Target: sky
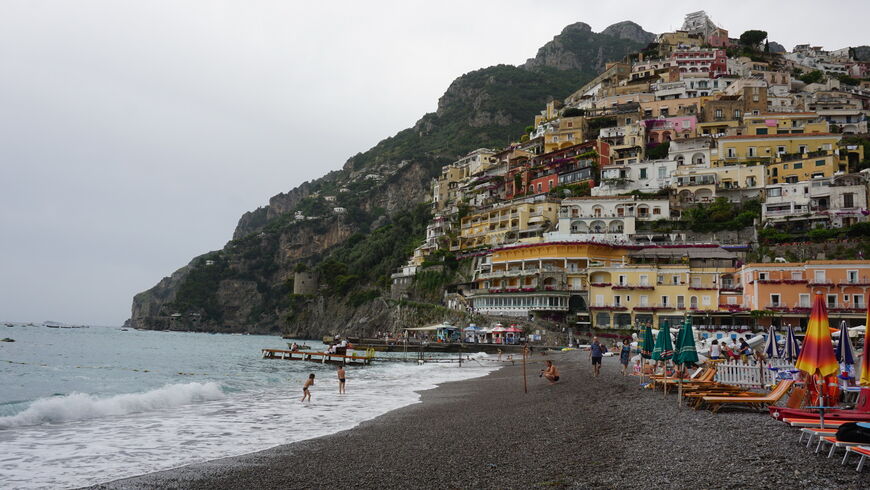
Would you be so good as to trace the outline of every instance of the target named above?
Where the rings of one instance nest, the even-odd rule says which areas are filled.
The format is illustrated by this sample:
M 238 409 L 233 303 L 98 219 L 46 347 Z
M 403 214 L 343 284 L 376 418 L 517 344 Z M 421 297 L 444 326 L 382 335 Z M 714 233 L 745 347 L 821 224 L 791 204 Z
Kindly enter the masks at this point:
M 0 3 L 0 320 L 118 325 L 129 317 L 133 294 L 148 289 L 199 254 L 224 247 L 242 213 L 267 204 L 269 197 L 341 167 L 348 157 L 413 124 L 421 116 L 436 109 L 437 100 L 453 79 L 471 70 L 500 63 L 521 64 L 568 24 L 583 20 L 597 32 L 618 21 L 632 20 L 655 34 L 681 27 L 684 14 L 702 8 L 734 37 L 747 29 L 762 28 L 787 48 L 806 42 L 833 49 L 870 43 L 862 34 L 870 5 L 860 1 L 838 2 L 838 15 L 807 16 L 822 4 L 817 1 L 791 1 L 787 9 L 775 2 L 627 1 L 594 2 L 533 0 L 312 2 L 253 0 L 241 1 L 5 0 Z

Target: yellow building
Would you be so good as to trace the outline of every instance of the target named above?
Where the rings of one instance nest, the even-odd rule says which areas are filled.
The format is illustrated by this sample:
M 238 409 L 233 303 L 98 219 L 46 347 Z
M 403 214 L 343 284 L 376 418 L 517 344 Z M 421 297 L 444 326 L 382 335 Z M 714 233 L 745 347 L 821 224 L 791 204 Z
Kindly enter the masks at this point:
M 804 133 L 802 134 L 779 134 L 726 136 L 718 138 L 717 143 L 713 156 L 714 165 L 721 165 L 746 161 L 770 161 L 779 156 L 787 155 L 804 154 L 821 151 L 831 151 L 836 148 L 841 139 L 841 135 L 826 133 Z
M 552 151 L 582 143 L 586 140 L 586 135 L 588 132 L 588 124 L 585 116 L 576 116 L 574 117 L 562 117 L 557 120 L 549 122 L 549 126 L 544 132 L 544 153 L 548 153 Z
M 647 102 L 641 102 L 640 104 L 644 119 L 649 119 L 661 117 L 666 117 L 692 115 L 696 115 L 700 113 L 701 106 L 707 101 L 714 98 L 710 96 L 703 97 L 683 98 L 662 100 L 658 100 Z
M 781 135 L 815 133 L 829 133 L 830 129 L 827 122 L 819 118 L 818 114 L 813 112 L 789 113 L 765 113 L 755 116 L 745 116 L 743 134 L 750 135 Z
M 650 324 L 657 328 L 665 319 L 673 324 L 682 321 L 685 315 L 698 316 L 714 316 L 718 314 L 720 289 L 729 289 L 738 256 L 719 247 L 685 247 L 681 248 L 649 248 L 628 253 L 628 263 L 589 267 L 589 308 L 593 328 L 629 327 Z
M 569 311 L 586 313 L 586 293 L 588 286 L 587 272 L 591 266 L 602 267 L 621 263 L 629 250 L 623 247 L 604 244 L 557 242 L 547 242 L 531 245 L 512 246 L 494 250 L 483 262 L 475 277 L 475 288 L 470 295 L 475 311 L 483 313 L 525 317 L 532 314 L 563 315 Z
M 677 167 L 674 176 L 674 192 L 679 204 L 684 205 L 713 202 L 717 197 L 723 196 L 734 202 L 759 195 L 766 182 L 764 165 L 735 164 L 726 166 L 710 167 L 687 165 Z
M 521 199 L 485 209 L 461 218 L 460 241 L 459 249 L 465 249 L 484 246 L 498 246 L 540 236 L 558 221 L 559 201 L 533 201 L 529 199 Z
M 825 178 L 833 176 L 835 172 L 841 169 L 837 156 L 831 151 L 820 151 L 801 155 L 783 156 L 766 165 L 766 184 L 793 183 L 810 180 L 816 178 Z
M 677 31 L 675 32 L 669 32 L 661 34 L 657 40 L 659 47 L 659 54 L 664 57 L 668 56 L 678 47 L 687 47 L 685 46 L 702 47 L 705 45 L 705 40 L 698 35 L 694 35 L 684 31 Z

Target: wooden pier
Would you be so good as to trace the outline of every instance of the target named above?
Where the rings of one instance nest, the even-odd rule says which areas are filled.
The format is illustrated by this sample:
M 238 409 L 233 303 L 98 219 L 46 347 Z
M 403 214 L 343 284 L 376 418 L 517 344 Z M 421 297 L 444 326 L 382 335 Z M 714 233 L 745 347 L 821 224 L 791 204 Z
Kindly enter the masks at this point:
M 275 349 L 262 349 L 262 354 L 264 359 L 280 359 L 287 360 L 317 362 L 325 364 L 367 365 L 371 364 L 373 358 L 369 356 L 344 355 L 321 352 L 299 351 L 295 351 Z

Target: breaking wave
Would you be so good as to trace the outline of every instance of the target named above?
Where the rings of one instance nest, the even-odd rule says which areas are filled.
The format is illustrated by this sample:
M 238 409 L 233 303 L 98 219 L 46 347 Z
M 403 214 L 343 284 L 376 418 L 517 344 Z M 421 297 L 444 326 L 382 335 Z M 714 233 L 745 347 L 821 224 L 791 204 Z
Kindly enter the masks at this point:
M 194 382 L 183 384 L 171 384 L 143 393 L 124 394 L 101 398 L 84 393 L 74 393 L 58 397 L 42 398 L 35 401 L 25 410 L 12 416 L 0 417 L 0 429 L 46 424 L 51 424 L 113 416 L 171 408 L 194 403 L 221 399 L 225 396 L 217 382 L 198 383 Z

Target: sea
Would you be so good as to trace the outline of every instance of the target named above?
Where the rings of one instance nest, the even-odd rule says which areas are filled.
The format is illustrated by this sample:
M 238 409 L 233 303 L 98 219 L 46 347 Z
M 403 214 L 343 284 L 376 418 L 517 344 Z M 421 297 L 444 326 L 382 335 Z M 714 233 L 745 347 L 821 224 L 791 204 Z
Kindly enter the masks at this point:
M 64 328 L 0 324 L 0 338 L 14 338 L 15 343 L 0 342 L 0 488 L 67 488 L 91 485 L 224 457 L 235 456 L 350 429 L 364 421 L 420 400 L 419 392 L 446 382 L 481 376 L 497 368 L 487 354 L 478 354 L 460 367 L 455 363 L 416 363 L 378 362 L 366 367 L 347 367 L 347 393 L 339 396 L 336 367 L 319 363 L 262 359 L 260 348 L 287 349 L 287 341 L 276 336 L 147 331 L 108 327 Z M 300 403 L 303 382 L 311 372 L 316 374 L 311 403 Z M 325 347 L 321 342 L 303 341 L 317 352 Z

